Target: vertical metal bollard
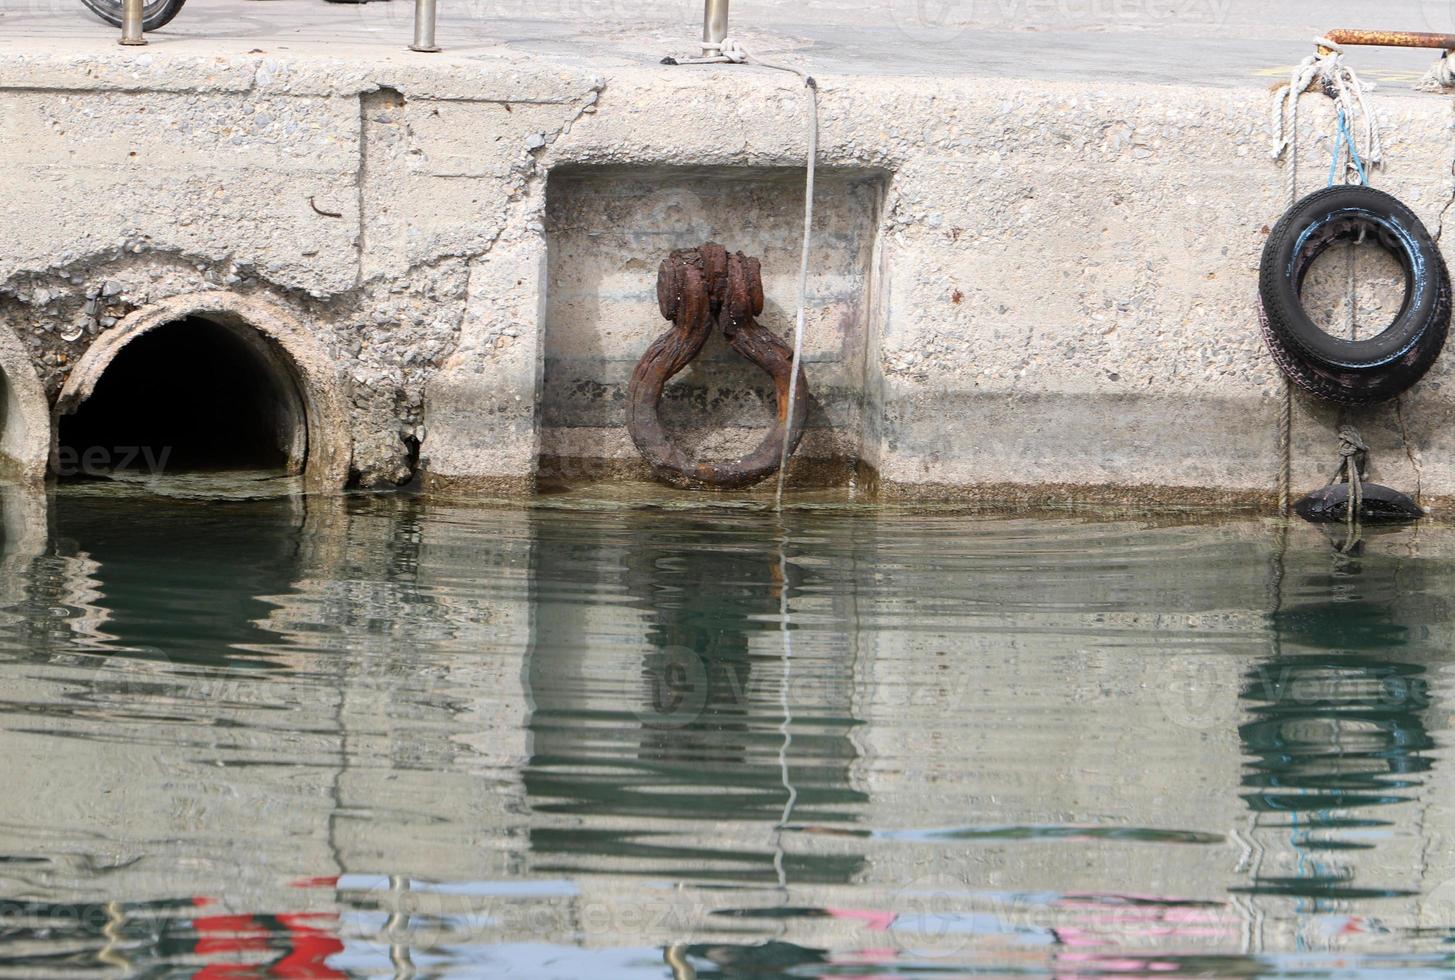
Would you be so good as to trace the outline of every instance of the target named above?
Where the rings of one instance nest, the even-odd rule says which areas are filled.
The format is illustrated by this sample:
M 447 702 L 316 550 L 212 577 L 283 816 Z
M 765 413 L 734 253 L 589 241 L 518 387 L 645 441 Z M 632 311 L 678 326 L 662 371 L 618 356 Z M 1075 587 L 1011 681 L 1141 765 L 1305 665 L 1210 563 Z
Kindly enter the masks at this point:
M 414 38 L 409 50 L 425 53 L 431 53 L 441 51 L 436 42 L 437 0 L 415 0 Z
M 122 35 L 119 44 L 131 46 L 147 44 L 143 31 L 144 7 L 144 0 L 123 0 L 122 7 Z
M 721 44 L 726 39 L 728 32 L 729 8 L 730 0 L 705 0 L 703 43 L 704 53 L 709 56 L 721 53 Z

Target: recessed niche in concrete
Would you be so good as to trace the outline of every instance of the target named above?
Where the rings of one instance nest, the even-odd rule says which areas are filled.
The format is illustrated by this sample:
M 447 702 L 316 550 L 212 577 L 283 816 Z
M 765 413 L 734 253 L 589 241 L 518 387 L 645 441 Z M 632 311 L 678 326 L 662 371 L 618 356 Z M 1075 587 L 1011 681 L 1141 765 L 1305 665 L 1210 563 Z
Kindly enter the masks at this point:
M 625 429 L 625 399 L 632 370 L 651 342 L 670 327 L 657 308 L 657 267 L 670 251 L 714 241 L 762 260 L 766 298 L 762 323 L 789 340 L 794 326 L 803 219 L 804 172 L 797 168 L 569 168 L 552 173 L 548 187 L 549 276 L 546 315 L 542 449 L 547 471 L 559 459 L 637 461 L 639 457 Z M 879 172 L 834 170 L 820 173 L 804 357 L 812 398 L 809 426 L 799 459 L 852 464 L 861 455 L 867 338 L 874 334 L 873 270 L 885 179 Z M 702 458 L 725 458 L 755 447 L 774 416 L 773 386 L 767 376 L 733 352 L 719 334 L 696 361 L 670 384 L 662 404 L 662 420 L 684 446 Z

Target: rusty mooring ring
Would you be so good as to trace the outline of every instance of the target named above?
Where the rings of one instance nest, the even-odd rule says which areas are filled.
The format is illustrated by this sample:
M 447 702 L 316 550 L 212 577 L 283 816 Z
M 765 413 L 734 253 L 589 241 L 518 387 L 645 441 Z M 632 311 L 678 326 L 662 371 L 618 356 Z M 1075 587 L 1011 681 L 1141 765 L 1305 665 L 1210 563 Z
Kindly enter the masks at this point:
M 627 425 L 631 438 L 659 480 L 679 488 L 740 489 L 760 481 L 778 471 L 786 438 L 789 456 L 802 440 L 809 399 L 806 377 L 800 366 L 790 414 L 789 394 L 794 352 L 786 343 L 755 320 L 765 307 L 760 262 L 740 252 L 731 254 L 714 242 L 697 248 L 673 251 L 659 267 L 658 304 L 664 317 L 673 321 L 673 328 L 656 340 L 639 361 L 629 385 Z M 715 327 L 721 327 L 733 350 L 765 371 L 776 385 L 777 422 L 754 451 L 734 461 L 696 463 L 671 441 L 659 418 L 658 409 L 667 382 L 691 363 L 699 354 Z

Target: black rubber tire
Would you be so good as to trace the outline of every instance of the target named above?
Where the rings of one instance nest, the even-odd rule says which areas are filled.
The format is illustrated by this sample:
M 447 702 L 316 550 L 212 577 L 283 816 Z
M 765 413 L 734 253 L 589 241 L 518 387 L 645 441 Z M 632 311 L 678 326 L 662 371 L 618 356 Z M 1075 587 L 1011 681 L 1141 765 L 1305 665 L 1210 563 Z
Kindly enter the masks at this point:
M 1391 195 L 1364 186 L 1330 187 L 1303 198 L 1276 224 L 1264 248 L 1260 270 L 1261 319 L 1265 341 L 1278 366 L 1295 385 L 1319 398 L 1345 405 L 1368 405 L 1392 400 L 1415 384 L 1437 360 L 1444 346 L 1451 318 L 1451 279 L 1438 246 L 1412 211 Z M 1332 336 L 1313 323 L 1300 300 L 1305 275 L 1319 255 L 1336 241 L 1351 240 L 1362 228 L 1396 257 L 1406 273 L 1406 294 L 1400 313 L 1385 331 L 1371 338 L 1353 341 Z
M 184 6 L 186 0 L 145 0 L 143 8 L 143 27 L 145 31 L 154 31 L 164 26 L 174 19 Z M 107 23 L 119 28 L 122 24 L 122 0 L 82 0 L 86 7 Z

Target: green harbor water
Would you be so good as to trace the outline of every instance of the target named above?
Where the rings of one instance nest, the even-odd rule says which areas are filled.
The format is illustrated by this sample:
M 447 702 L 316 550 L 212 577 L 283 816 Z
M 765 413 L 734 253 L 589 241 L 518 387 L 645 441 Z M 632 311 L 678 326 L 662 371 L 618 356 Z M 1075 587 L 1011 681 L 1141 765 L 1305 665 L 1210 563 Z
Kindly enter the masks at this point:
M 1455 967 L 1455 666 L 1455 533 L 1432 525 L 1369 537 L 1354 555 L 1339 554 L 1320 530 L 1252 519 L 1210 523 L 1180 518 L 1001 517 L 828 505 L 772 513 L 750 507 L 611 505 L 564 495 L 517 507 L 458 506 L 401 495 L 216 500 L 83 484 L 46 497 L 0 494 L 0 976 L 792 978 L 1006 975 L 1436 975 Z

